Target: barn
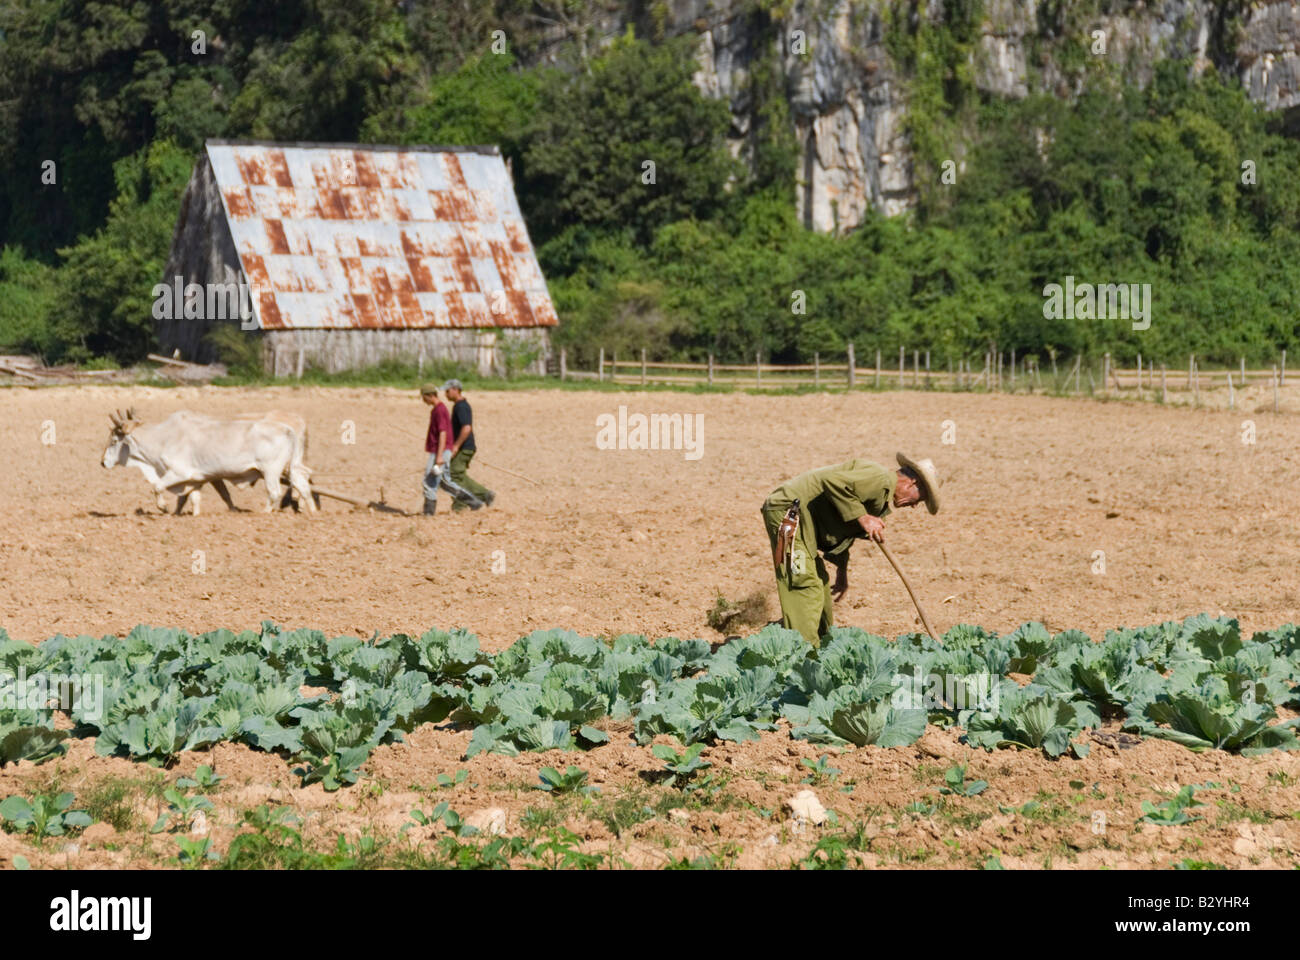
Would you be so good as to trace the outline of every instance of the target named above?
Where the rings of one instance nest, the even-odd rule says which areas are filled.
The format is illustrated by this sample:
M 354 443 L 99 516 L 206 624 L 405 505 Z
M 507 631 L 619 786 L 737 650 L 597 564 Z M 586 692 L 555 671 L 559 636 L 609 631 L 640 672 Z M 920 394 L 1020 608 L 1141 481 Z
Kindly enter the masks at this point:
M 386 360 L 417 362 L 451 360 L 489 374 L 511 370 L 544 372 L 550 353 L 549 331 L 558 321 L 515 196 L 510 172 L 496 147 L 430 147 L 208 140 L 187 186 L 162 283 L 154 288 L 154 320 L 162 350 L 196 362 L 216 360 L 216 348 L 208 336 L 216 323 L 234 323 L 259 340 L 266 370 L 282 377 L 312 366 L 331 372 L 368 367 Z

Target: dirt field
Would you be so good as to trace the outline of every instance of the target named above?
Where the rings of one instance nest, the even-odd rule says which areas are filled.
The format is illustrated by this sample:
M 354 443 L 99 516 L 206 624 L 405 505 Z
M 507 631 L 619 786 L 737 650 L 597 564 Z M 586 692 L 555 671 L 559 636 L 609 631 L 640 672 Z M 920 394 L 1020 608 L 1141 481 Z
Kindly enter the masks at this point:
M 783 396 L 538 391 L 472 393 L 480 455 L 471 473 L 499 493 L 494 508 L 452 515 L 444 497 L 434 518 L 366 513 L 329 500 L 318 517 L 231 512 L 205 487 L 202 516 L 162 516 L 138 471 L 100 467 L 111 409 L 132 404 L 146 421 L 182 408 L 229 414 L 275 408 L 300 412 L 310 424 L 309 462 L 320 485 L 417 511 L 427 410 L 412 392 L 352 389 L 111 388 L 0 390 L 0 454 L 10 473 L 0 492 L 0 626 L 30 642 L 60 633 L 120 633 L 141 622 L 200 630 L 274 622 L 361 635 L 465 625 L 493 652 L 534 628 L 562 626 L 588 633 L 721 637 L 704 623 L 718 592 L 733 600 L 765 590 L 770 615 L 778 613 L 758 505 L 778 482 L 811 467 L 859 456 L 890 461 L 895 450 L 933 457 L 946 481 L 939 516 L 912 509 L 886 518 L 887 536 L 941 631 L 960 621 L 1005 631 L 1031 619 L 1101 637 L 1107 627 L 1147 624 L 1204 611 L 1239 616 L 1244 634 L 1295 620 L 1300 610 L 1300 542 L 1293 519 L 1300 506 L 1300 419 L 1292 416 L 1027 397 L 907 393 Z M 1300 864 L 1300 795 L 1287 754 L 1254 761 L 1149 742 L 1125 750 L 1100 744 L 1085 761 L 1053 761 L 1027 754 L 973 752 L 933 728 L 916 748 L 856 751 L 832 757 L 840 778 L 811 786 L 842 822 L 870 820 L 869 863 L 971 866 L 998 850 L 1005 866 L 1167 865 L 1187 857 L 1233 866 Z M 312 814 L 311 831 L 393 832 L 436 774 L 469 768 L 469 780 L 446 796 L 461 813 L 500 805 L 512 827 L 532 803 L 538 767 L 579 762 L 603 788 L 601 804 L 629 790 L 663 791 L 637 775 L 659 766 L 647 751 L 623 742 L 583 755 L 460 758 L 469 732 L 429 727 L 376 754 L 368 768 L 384 789 L 352 788 L 350 800 L 303 788 L 278 758 L 229 745 L 180 765 L 215 761 L 227 776 L 215 838 L 251 803 L 277 796 Z M 635 867 L 706 853 L 741 866 L 779 865 L 804 856 L 817 837 L 789 835 L 778 809 L 806 773 L 797 759 L 825 752 L 778 734 L 705 752 L 729 777 L 730 799 L 645 821 L 618 837 L 577 799 L 563 813 L 587 849 L 612 849 Z M 872 548 L 856 545 L 838 621 L 889 636 L 915 628 L 915 613 L 889 567 Z M 703 414 L 703 453 L 597 450 L 596 419 L 622 405 L 631 413 Z M 62 761 L 0 770 L 0 798 L 32 782 L 82 790 L 105 779 L 157 775 L 126 761 L 98 759 L 81 743 Z M 1135 825 L 1139 804 L 1178 784 L 1221 781 L 1205 820 L 1181 829 Z M 954 757 L 991 783 L 987 793 L 928 816 L 906 813 L 901 806 L 935 793 Z M 87 866 L 150 862 L 149 842 L 120 840 L 56 855 L 25 848 L 35 865 L 79 856 Z M 1031 801 L 1063 805 L 1056 819 L 999 810 Z M 261 487 L 234 492 L 237 504 L 259 512 L 265 497 Z M 1117 828 L 1095 836 L 1088 819 L 1100 804 Z M 13 855 L 17 838 L 0 835 L 0 863 Z M 1255 443 L 1242 443 L 1246 419 L 1255 424 Z M 487 464 L 529 475 L 535 486 Z

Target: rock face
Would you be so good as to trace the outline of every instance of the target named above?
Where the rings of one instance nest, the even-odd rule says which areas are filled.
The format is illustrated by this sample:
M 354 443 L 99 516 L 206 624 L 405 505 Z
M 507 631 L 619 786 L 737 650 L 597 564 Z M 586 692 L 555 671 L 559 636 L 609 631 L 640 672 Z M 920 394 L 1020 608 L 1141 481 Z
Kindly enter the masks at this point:
M 750 72 L 776 61 L 800 147 L 798 210 L 806 225 L 821 231 L 852 229 L 870 207 L 891 217 L 909 209 L 917 201 L 906 124 L 909 77 L 893 62 L 888 49 L 888 31 L 904 29 L 905 18 L 923 18 L 943 30 L 943 4 L 937 0 L 800 0 L 778 21 L 748 0 L 664 0 L 649 4 L 624 0 L 616 6 L 604 6 L 586 26 L 603 43 L 633 25 L 640 36 L 698 36 L 696 85 L 708 95 L 727 100 L 732 111 L 732 150 L 745 157 L 756 119 Z M 980 27 L 968 59 L 978 91 L 1016 99 L 1041 90 L 1069 98 L 1082 88 L 1084 72 L 1076 61 L 1080 42 L 1087 56 L 1105 56 L 1135 83 L 1147 83 L 1160 60 L 1187 58 L 1196 72 L 1214 69 L 1239 78 L 1251 98 L 1273 111 L 1300 106 L 1300 3 L 1223 3 L 1212 0 L 1152 0 L 1105 4 L 1084 0 L 1050 4 L 1034 0 L 987 0 L 980 6 Z

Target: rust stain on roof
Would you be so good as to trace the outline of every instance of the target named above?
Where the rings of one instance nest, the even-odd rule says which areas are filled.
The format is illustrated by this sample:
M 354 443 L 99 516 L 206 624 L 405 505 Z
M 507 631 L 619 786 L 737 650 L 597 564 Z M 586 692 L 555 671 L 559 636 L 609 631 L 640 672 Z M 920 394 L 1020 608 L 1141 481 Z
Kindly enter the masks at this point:
M 245 276 L 253 289 L 254 308 L 261 328 L 527 327 L 556 325 L 557 319 L 502 158 L 492 151 L 210 141 L 206 147 Z
M 324 144 L 239 143 L 211 140 L 207 152 L 261 329 L 319 328 L 554 327 L 557 319 L 505 165 L 496 152 Z

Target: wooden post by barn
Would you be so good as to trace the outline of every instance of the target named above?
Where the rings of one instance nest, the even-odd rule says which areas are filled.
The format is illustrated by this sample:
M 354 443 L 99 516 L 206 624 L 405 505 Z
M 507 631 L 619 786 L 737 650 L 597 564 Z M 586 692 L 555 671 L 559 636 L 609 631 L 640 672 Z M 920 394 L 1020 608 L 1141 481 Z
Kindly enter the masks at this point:
M 919 350 L 914 349 L 913 353 L 914 369 L 913 386 L 915 387 L 919 386 Z
M 567 347 L 561 347 L 560 356 L 560 378 L 562 382 L 567 380 Z
M 847 346 L 847 383 L 850 390 L 854 388 L 856 380 L 856 371 L 855 348 L 854 344 L 850 342 Z
M 601 347 L 599 352 L 598 381 L 603 381 L 605 364 L 605 351 L 603 347 Z
M 1162 363 L 1161 368 L 1161 404 L 1167 403 L 1167 382 L 1166 378 L 1167 370 L 1166 365 Z
M 926 375 L 925 384 L 927 391 L 931 386 L 930 351 L 927 349 L 925 352 L 925 363 Z
M 761 351 L 756 351 L 756 385 L 761 386 Z
M 1281 354 L 1280 385 L 1285 386 L 1286 362 L 1286 349 L 1282 349 Z
M 1010 386 L 1012 391 L 1014 393 L 1016 377 L 1016 357 L 1015 348 L 1011 347 L 1010 368 Z
M 1273 371 L 1273 404 L 1275 413 L 1279 412 L 1279 379 L 1278 367 L 1274 364 Z
M 1229 391 L 1229 408 L 1230 410 L 1234 409 L 1235 403 L 1235 397 L 1234 388 L 1230 371 L 1227 371 L 1226 374 Z
M 814 386 L 820 386 L 820 357 L 819 352 L 814 352 Z
M 1244 356 L 1240 356 L 1240 379 L 1239 386 L 1244 387 L 1246 383 L 1246 366 Z
M 1110 370 L 1110 353 L 1106 352 L 1103 356 L 1103 369 L 1102 373 L 1103 385 L 1103 391 L 1104 395 L 1109 396 L 1110 392 L 1109 376 Z
M 905 387 L 905 348 L 900 345 L 899 354 L 899 388 L 902 389 Z
M 712 385 L 714 382 L 714 356 L 711 351 L 708 355 L 708 369 L 707 374 L 708 380 L 708 384 Z
M 646 385 L 647 381 L 647 367 L 646 363 L 647 359 L 647 352 L 645 348 L 642 348 L 641 353 L 641 385 Z
M 874 387 L 879 390 L 881 373 L 882 357 L 880 349 L 877 348 L 874 375 Z

